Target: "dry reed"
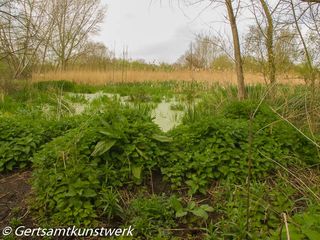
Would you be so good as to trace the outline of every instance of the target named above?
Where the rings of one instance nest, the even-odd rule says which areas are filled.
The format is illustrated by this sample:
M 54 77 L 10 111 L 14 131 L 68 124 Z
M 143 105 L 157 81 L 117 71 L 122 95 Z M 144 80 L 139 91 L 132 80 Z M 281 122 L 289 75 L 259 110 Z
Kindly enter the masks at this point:
M 179 70 L 170 72 L 162 71 L 145 71 L 131 70 L 123 72 L 124 71 L 103 71 L 81 70 L 70 70 L 66 71 L 51 71 L 39 74 L 33 74 L 32 78 L 33 82 L 53 80 L 67 80 L 79 83 L 83 83 L 93 85 L 104 85 L 109 83 L 134 82 L 159 81 L 157 82 L 174 80 L 179 81 L 192 81 L 203 82 L 211 84 L 232 85 L 236 85 L 236 76 L 234 72 L 230 71 L 195 71 Z M 245 73 L 245 81 L 247 85 L 260 84 L 266 83 L 262 75 L 250 73 Z M 293 85 L 304 84 L 303 80 L 296 77 L 288 76 L 279 76 L 278 82 L 282 84 L 289 84 Z

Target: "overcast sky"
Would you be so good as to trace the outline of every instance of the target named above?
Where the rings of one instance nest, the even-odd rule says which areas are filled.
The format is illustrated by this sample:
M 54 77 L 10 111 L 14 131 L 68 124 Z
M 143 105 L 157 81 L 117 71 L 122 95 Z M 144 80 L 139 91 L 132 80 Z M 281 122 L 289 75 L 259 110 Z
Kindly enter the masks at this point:
M 212 31 L 224 31 L 227 26 L 218 22 L 224 19 L 224 15 L 218 11 L 207 10 L 202 12 L 204 6 L 199 5 L 194 7 L 180 7 L 176 4 L 169 5 L 170 0 L 162 0 L 161 5 L 159 0 L 102 0 L 107 6 L 107 14 L 100 34 L 94 39 L 104 42 L 112 51 L 115 47 L 118 57 L 124 48 L 128 47 L 129 57 L 135 59 L 144 59 L 150 62 L 174 62 L 185 52 L 196 33 Z

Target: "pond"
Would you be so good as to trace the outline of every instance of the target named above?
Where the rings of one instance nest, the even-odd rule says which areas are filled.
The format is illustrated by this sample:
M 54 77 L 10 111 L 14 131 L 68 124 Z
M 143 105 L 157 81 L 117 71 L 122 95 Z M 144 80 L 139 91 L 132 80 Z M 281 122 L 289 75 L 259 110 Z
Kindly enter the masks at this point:
M 153 118 L 153 122 L 158 125 L 163 132 L 166 132 L 181 124 L 185 111 L 184 112 L 185 107 L 185 103 L 177 100 L 174 96 L 174 98 L 168 99 L 163 98 L 160 103 L 154 103 L 154 106 L 151 112 L 151 117 Z M 68 93 L 68 97 L 75 98 L 79 98 L 85 100 L 83 103 L 72 103 L 72 107 L 75 109 L 74 114 L 81 114 L 85 112 L 87 108 L 90 108 L 90 104 L 95 100 L 99 99 L 106 96 L 110 99 L 118 101 L 122 104 L 125 104 L 131 106 L 135 105 L 130 101 L 131 97 L 129 96 L 120 96 L 120 94 L 107 93 L 100 91 L 95 93 L 86 94 L 80 93 Z M 173 106 L 181 106 L 178 110 Z M 152 104 L 153 102 L 142 103 L 145 104 Z

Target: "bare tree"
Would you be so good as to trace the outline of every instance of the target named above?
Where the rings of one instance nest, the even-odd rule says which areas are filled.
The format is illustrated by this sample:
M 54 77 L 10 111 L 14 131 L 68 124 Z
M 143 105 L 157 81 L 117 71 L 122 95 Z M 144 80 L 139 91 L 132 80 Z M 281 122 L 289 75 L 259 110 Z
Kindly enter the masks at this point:
M 259 25 L 251 25 L 250 27 L 249 25 L 249 30 L 246 34 L 245 37 L 244 56 L 245 66 L 247 66 L 249 70 L 253 70 L 253 63 L 256 63 L 258 66 L 258 71 L 263 75 L 266 85 L 268 82 L 267 78 L 268 72 L 266 61 L 266 51 L 265 38 L 262 31 L 261 30 L 258 26 Z M 252 64 L 249 66 L 250 62 Z
M 301 4 L 301 7 L 303 7 L 304 13 L 301 19 L 305 28 L 307 28 L 307 36 L 308 34 L 307 44 L 309 48 L 309 52 L 313 61 L 314 68 L 315 67 L 320 67 L 320 55 L 319 51 L 320 45 L 320 4 L 312 3 L 308 3 L 307 5 L 305 4 Z
M 275 83 L 276 79 L 276 68 L 275 64 L 274 45 L 274 22 L 272 14 L 273 14 L 275 9 L 271 11 L 271 8 L 266 0 L 259 0 L 259 4 L 256 4 L 253 0 L 252 2 L 253 10 L 253 14 L 258 28 L 256 29 L 260 30 L 261 34 L 261 35 L 264 39 L 264 43 L 267 51 L 267 63 L 268 61 L 267 68 L 267 73 L 268 79 L 271 84 Z M 261 14 L 263 18 L 262 21 L 259 20 L 258 13 L 262 13 Z M 265 24 L 265 26 L 261 25 L 263 21 Z M 275 3 L 276 7 L 279 5 Z
M 300 3 L 294 3 L 293 0 L 288 0 L 288 4 L 290 8 L 292 15 L 292 19 L 289 19 L 289 24 L 291 20 L 291 23 L 294 25 L 300 39 L 301 44 L 303 48 L 304 56 L 308 74 L 306 77 L 306 79 L 310 85 L 313 92 L 312 95 L 314 95 L 315 83 L 315 70 L 312 57 L 306 40 L 302 30 L 301 24 L 303 24 L 304 23 L 300 21 L 303 19 L 303 15 L 307 12 L 306 11 L 305 9 L 299 8 L 301 7 Z
M 239 3 L 241 2 L 239 0 L 238 5 L 235 9 L 232 0 L 185 0 L 185 2 L 190 3 L 188 4 L 192 5 L 205 2 L 209 2 L 209 4 L 206 8 L 210 7 L 212 4 L 216 4 L 220 5 L 221 4 L 225 7 L 229 24 L 231 28 L 232 37 L 233 41 L 233 53 L 235 62 L 235 66 L 237 78 L 238 98 L 242 99 L 246 98 L 246 94 L 243 69 L 243 64 L 241 52 L 241 47 L 240 43 L 237 23 L 236 18 L 236 16 L 239 11 L 240 7 Z
M 288 11 L 283 13 L 283 23 L 292 26 L 296 30 L 299 41 L 301 61 L 300 62 L 302 66 L 302 73 L 307 85 L 309 86 L 310 92 L 306 98 L 309 101 L 306 101 L 306 110 L 310 131 L 310 132 L 314 132 L 316 126 L 317 120 L 317 116 L 315 111 L 316 105 L 316 81 L 318 77 L 317 74 L 316 57 L 317 55 L 312 48 L 313 43 L 310 40 L 310 36 L 318 35 L 319 19 L 318 15 L 319 9 L 319 5 L 315 3 L 306 2 L 290 0 L 283 0 L 282 3 L 284 7 L 282 8 Z M 319 48 L 315 48 L 315 52 L 318 52 Z
M 236 19 L 235 14 L 233 8 L 232 1 L 230 0 L 225 0 L 226 7 L 227 9 L 228 17 L 230 24 L 232 32 L 233 42 L 234 54 L 236 71 L 237 75 L 238 96 L 240 100 L 245 98 L 246 96 L 245 85 L 244 81 L 243 66 L 241 51 L 239 37 Z
M 42 19 L 44 15 L 44 5 L 43 1 L 37 0 L 14 0 L 3 3 L 0 18 L 0 36 L 1 54 L 10 67 L 14 78 L 26 77 L 30 73 L 30 69 L 37 58 L 37 55 L 41 42 L 39 35 L 39 30 L 45 27 L 42 23 Z
M 217 44 L 218 39 L 216 37 L 207 35 L 208 34 L 197 34 L 195 40 L 190 44 L 190 48 L 177 60 L 177 63 L 183 66 L 187 66 L 191 69 L 208 69 L 211 67 L 211 63 L 217 58 L 221 51 L 218 47 L 218 42 Z
M 70 60 L 73 59 L 83 51 L 83 47 L 86 43 L 90 34 L 94 34 L 99 31 L 99 27 L 103 20 L 105 15 L 105 6 L 101 5 L 101 0 L 54 0 L 52 3 L 52 8 L 50 12 L 50 16 L 54 22 L 52 34 L 52 39 L 50 46 L 53 52 L 57 57 L 57 65 L 60 70 L 65 70 Z
M 273 33 L 273 55 L 276 74 L 282 74 L 294 69 L 294 64 L 298 64 L 299 54 L 299 50 L 297 42 L 297 35 L 292 27 L 287 26 L 277 30 Z M 271 83 L 270 82 L 269 74 L 270 75 L 269 69 L 268 52 L 266 45 L 266 41 L 264 33 L 259 27 L 258 25 L 251 25 L 249 29 L 245 36 L 244 57 L 245 55 L 245 65 L 248 69 L 253 70 L 253 69 L 262 73 L 266 83 L 267 84 Z
M 94 42 L 90 41 L 88 42 L 87 42 L 84 48 L 86 50 L 79 55 L 77 57 L 75 61 L 75 65 L 81 67 L 81 68 L 102 69 L 106 69 L 107 65 L 111 63 L 114 53 L 109 50 L 103 43 L 99 42 Z
M 12 0 L 10 1 L 2 1 L 0 4 L 0 55 L 7 63 L 10 68 L 14 78 L 28 77 L 35 70 L 35 66 L 42 66 L 44 62 L 56 63 L 57 67 L 65 70 L 69 62 L 86 50 L 84 47 L 90 35 L 98 32 L 99 26 L 103 20 L 105 15 L 105 6 L 101 5 L 101 1 L 89 0 Z

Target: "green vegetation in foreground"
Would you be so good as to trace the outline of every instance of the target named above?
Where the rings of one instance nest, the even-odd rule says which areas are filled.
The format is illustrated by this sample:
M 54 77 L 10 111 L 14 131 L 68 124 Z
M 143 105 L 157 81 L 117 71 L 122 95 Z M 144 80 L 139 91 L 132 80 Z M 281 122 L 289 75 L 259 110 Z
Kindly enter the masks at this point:
M 22 169 L 30 165 L 34 153 L 38 151 L 42 145 L 63 134 L 69 130 L 78 126 L 81 120 L 79 117 L 65 118 L 60 121 L 26 118 L 22 116 L 18 116 L 2 117 L 0 116 L 0 172 L 5 171 L 11 171 L 16 168 Z
M 207 239 L 272 239 L 287 238 L 282 214 L 287 216 L 291 239 L 320 239 L 320 210 L 319 199 L 320 187 L 318 151 L 313 144 L 286 122 L 282 120 L 271 110 L 270 106 L 285 113 L 296 111 L 301 104 L 297 97 L 292 100 L 285 92 L 285 86 L 281 87 L 276 95 L 268 99 L 257 108 L 262 87 L 251 87 L 250 96 L 251 100 L 240 102 L 235 101 L 236 94 L 233 88 L 225 89 L 216 86 L 209 89 L 199 85 L 170 83 L 149 86 L 142 84 L 123 86 L 125 95 L 139 96 L 143 88 L 145 95 L 164 97 L 178 92 L 189 103 L 182 125 L 164 134 L 151 120 L 149 107 L 139 104 L 128 107 L 111 100 L 96 100 L 91 104 L 96 110 L 78 116 L 56 114 L 46 118 L 38 108 L 43 102 L 48 103 L 50 93 L 56 92 L 62 94 L 83 87 L 72 84 L 66 89 L 61 90 L 61 85 L 48 87 L 44 84 L 34 89 L 33 95 L 25 96 L 20 92 L 7 96 L 1 107 L 0 169 L 7 172 L 33 165 L 32 185 L 34 190 L 32 211 L 40 225 L 49 226 L 124 226 L 133 225 L 135 229 L 135 239 Z M 9 107 L 4 111 L 6 104 L 11 101 L 20 106 L 20 110 Z M 292 94 L 303 93 L 304 88 L 290 89 Z M 117 90 L 121 84 L 95 90 L 110 89 Z M 294 122 L 304 127 L 303 119 L 295 118 Z M 295 104 L 292 108 L 281 104 L 288 101 Z M 36 109 L 32 114 L 22 115 L 29 109 Z M 195 105 L 192 100 L 200 97 L 202 101 Z M 316 132 L 311 139 L 318 139 Z M 251 174 L 248 185 L 249 165 Z M 253 111 L 256 116 L 250 121 Z M 73 99 L 78 103 L 84 99 Z

